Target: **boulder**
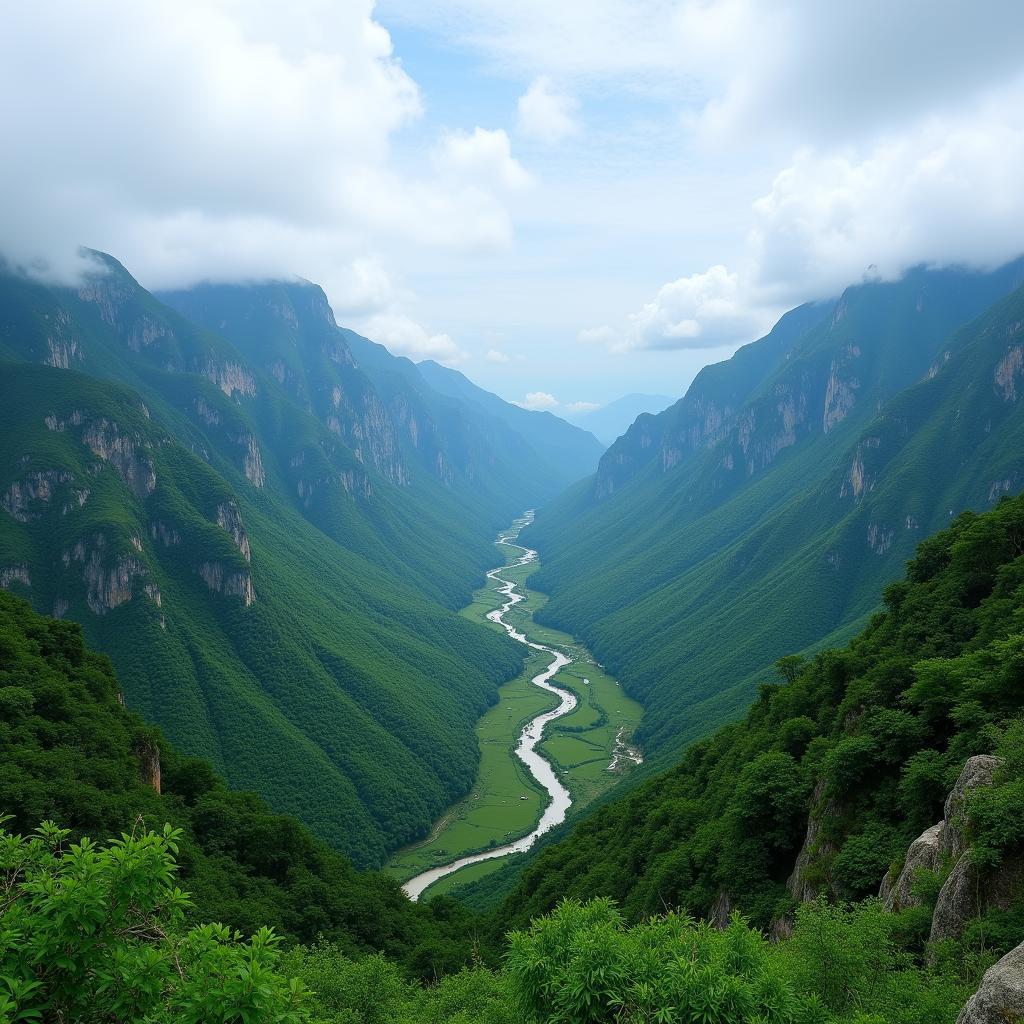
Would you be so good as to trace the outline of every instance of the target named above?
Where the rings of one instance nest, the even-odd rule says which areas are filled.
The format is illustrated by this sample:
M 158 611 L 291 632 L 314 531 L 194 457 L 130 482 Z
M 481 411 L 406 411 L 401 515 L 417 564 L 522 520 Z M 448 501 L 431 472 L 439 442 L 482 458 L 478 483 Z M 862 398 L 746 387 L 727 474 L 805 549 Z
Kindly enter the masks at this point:
M 965 821 L 963 815 L 966 796 L 970 791 L 979 787 L 991 785 L 995 771 L 1001 762 L 999 758 L 992 755 L 975 755 L 967 760 L 952 790 L 946 799 L 944 809 L 945 826 L 942 830 L 940 838 L 940 855 L 952 859 L 960 857 L 966 849 L 966 839 L 964 835 Z
M 985 973 L 978 991 L 969 999 L 957 1019 L 957 1024 L 1010 1024 L 1024 1020 L 1024 942 L 1007 954 Z
M 937 898 L 934 910 L 929 941 L 935 942 L 958 937 L 968 922 L 978 916 L 981 910 L 981 897 L 978 873 L 968 856 L 962 856 L 955 866 L 943 885 Z
M 883 881 L 879 894 L 887 911 L 892 912 L 918 905 L 919 901 L 913 896 L 911 889 L 916 871 L 922 869 L 937 872 L 940 862 L 940 835 L 944 829 L 944 821 L 932 826 L 913 841 L 908 849 L 903 867 L 895 883 L 891 882 L 888 873 Z

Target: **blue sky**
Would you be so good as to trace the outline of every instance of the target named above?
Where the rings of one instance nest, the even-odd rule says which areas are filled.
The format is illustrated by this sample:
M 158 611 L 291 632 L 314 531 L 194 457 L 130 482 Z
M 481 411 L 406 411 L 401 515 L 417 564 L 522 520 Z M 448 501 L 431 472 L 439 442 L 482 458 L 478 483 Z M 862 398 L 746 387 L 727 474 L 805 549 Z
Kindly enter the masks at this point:
M 33 102 L 0 106 L 5 152 L 0 184 L 5 203 L 0 255 L 54 279 L 74 279 L 81 243 L 115 253 L 148 288 L 299 275 L 323 284 L 340 321 L 413 358 L 439 358 L 509 399 L 571 415 L 577 403 L 599 405 L 632 390 L 680 395 L 701 366 L 758 337 L 786 307 L 835 294 L 868 272 L 893 278 L 915 263 L 993 265 L 1024 250 L 1024 196 L 1018 174 L 1024 159 L 1024 5 L 1003 0 L 828 4 L 810 0 L 391 0 L 185 0 L 140 4 L 124 0 L 16 6 L 0 39 L 0 89 Z

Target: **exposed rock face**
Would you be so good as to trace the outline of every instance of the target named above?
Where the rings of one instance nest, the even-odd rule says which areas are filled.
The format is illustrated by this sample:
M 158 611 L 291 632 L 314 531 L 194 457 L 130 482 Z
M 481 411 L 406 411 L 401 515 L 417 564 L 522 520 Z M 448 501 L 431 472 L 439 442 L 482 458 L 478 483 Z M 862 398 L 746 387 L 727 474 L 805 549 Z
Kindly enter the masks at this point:
M 161 793 L 161 768 L 159 748 L 156 742 L 149 740 L 142 740 L 137 743 L 134 750 L 134 754 L 139 765 L 139 772 L 141 781 L 155 790 L 157 794 Z
M 956 783 L 947 798 L 944 807 L 945 825 L 940 836 L 940 855 L 954 859 L 960 857 L 966 850 L 967 846 L 964 834 L 964 804 L 966 796 L 970 791 L 979 787 L 991 785 L 994 774 L 1000 763 L 1000 759 L 992 755 L 975 755 L 967 760 Z
M 930 941 L 935 942 L 960 936 L 966 925 L 988 907 L 1006 908 L 1010 905 L 1024 870 L 1021 858 L 1010 858 L 995 871 L 982 876 L 970 859 L 966 835 L 966 799 L 971 790 L 991 785 L 1001 759 L 991 755 L 975 755 L 967 760 L 944 805 L 944 820 L 928 829 L 909 846 L 902 872 L 893 884 L 886 875 L 879 893 L 887 910 L 894 911 L 917 905 L 910 891 L 915 871 L 921 868 L 936 872 L 952 861 L 953 867 L 937 897 L 932 919 Z
M 246 478 L 258 488 L 263 488 L 266 478 L 259 446 L 255 435 L 247 434 L 243 442 L 245 449 L 243 460 L 243 470 Z
M 979 876 L 969 857 L 961 857 L 941 888 L 934 910 L 929 941 L 935 942 L 959 936 L 968 922 L 981 913 L 982 907 Z
M 57 368 L 69 369 L 71 365 L 82 361 L 83 356 L 76 339 L 63 340 L 47 337 L 47 354 L 44 360 L 44 364 Z
M 233 500 L 221 504 L 217 509 L 217 524 L 230 535 L 247 562 L 251 562 L 251 553 L 250 546 L 237 505 Z
M 978 990 L 966 1004 L 957 1019 L 957 1024 L 1013 1024 L 1024 1020 L 1024 942 L 1008 953 L 987 971 Z
M 727 892 L 721 891 L 716 898 L 709 911 L 708 920 L 715 928 L 724 929 L 728 927 L 730 922 L 730 915 L 733 909 L 731 899 Z
M 175 546 L 181 543 L 181 537 L 177 529 L 161 521 L 155 521 L 150 524 L 150 534 L 152 538 L 160 543 L 165 547 Z
M 211 358 L 202 371 L 204 376 L 215 384 L 229 397 L 236 392 L 245 396 L 254 396 L 256 392 L 256 381 L 250 370 L 238 363 L 232 362 L 219 363 Z
M 841 807 L 832 799 L 825 799 L 826 780 L 819 780 L 812 795 L 812 809 L 808 819 L 808 824 L 804 842 L 798 855 L 794 869 L 787 882 L 787 888 L 794 899 L 803 902 L 814 901 L 822 890 L 816 883 L 810 880 L 808 870 L 813 860 L 831 855 L 836 852 L 835 844 L 821 836 L 821 823 L 824 818 L 838 816 Z
M 0 588 L 6 589 L 10 589 L 12 583 L 18 582 L 27 587 L 31 586 L 30 576 L 28 566 L 24 564 L 15 565 L 0 567 Z
M 213 407 L 202 397 L 199 397 L 194 400 L 194 407 L 200 420 L 208 426 L 217 426 L 220 422 L 220 413 Z
M 122 432 L 117 424 L 105 419 L 86 424 L 81 439 L 97 456 L 112 465 L 128 486 L 143 499 L 152 493 L 156 486 L 156 475 L 153 463 L 149 457 L 140 453 L 138 443 Z
M 123 553 L 115 554 L 112 559 L 107 556 L 106 539 L 101 535 L 96 535 L 88 548 L 84 541 L 79 541 L 70 552 L 64 552 L 63 559 L 65 565 L 75 562 L 83 564 L 82 577 L 87 589 L 86 601 L 90 609 L 97 615 L 102 615 L 132 599 L 135 579 L 146 576 L 146 566 L 133 554 Z
M 946 822 L 940 822 L 928 829 L 912 843 L 908 849 L 902 870 L 894 883 L 890 883 L 889 874 L 884 879 L 879 894 L 887 911 L 892 912 L 918 905 L 920 901 L 913 896 L 911 890 L 916 870 L 923 869 L 936 872 L 940 865 L 940 835 Z
M 241 597 L 247 607 L 252 605 L 255 601 L 255 595 L 250 572 L 226 568 L 222 562 L 204 562 L 199 567 L 198 572 L 210 590 L 216 593 Z
M 893 543 L 895 536 L 895 530 L 873 523 L 869 524 L 867 536 L 868 542 L 868 547 L 877 554 L 883 555 L 889 550 Z
M 997 365 L 994 372 L 994 384 L 997 391 L 1005 401 L 1015 401 L 1017 397 L 1017 379 L 1024 371 L 1024 347 L 1017 345 L 1011 347 L 1003 358 Z
M 854 377 L 844 378 L 841 374 L 842 367 L 833 361 L 827 383 L 822 424 L 826 434 L 846 418 L 856 402 L 856 391 L 859 387 L 859 381 Z M 859 354 L 859 350 L 851 345 L 850 350 Z
M 40 518 L 41 512 L 30 507 L 36 503 L 47 503 L 53 498 L 56 488 L 72 479 L 71 473 L 63 470 L 47 470 L 30 473 L 22 479 L 13 483 L 0 497 L 0 505 L 17 521 L 24 523 Z

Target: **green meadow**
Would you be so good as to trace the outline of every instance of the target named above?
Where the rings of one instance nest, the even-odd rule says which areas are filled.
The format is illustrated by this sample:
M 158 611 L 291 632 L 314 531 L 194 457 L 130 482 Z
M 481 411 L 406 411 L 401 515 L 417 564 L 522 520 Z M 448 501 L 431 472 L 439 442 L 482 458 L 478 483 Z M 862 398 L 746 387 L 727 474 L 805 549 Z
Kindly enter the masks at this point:
M 537 651 L 528 657 L 522 673 L 499 689 L 498 702 L 479 719 L 476 731 L 481 754 L 479 774 L 470 793 L 446 811 L 427 839 L 398 851 L 387 868 L 403 881 L 427 869 L 511 841 L 533 830 L 542 813 L 548 798 L 515 755 L 515 744 L 526 721 L 556 706 L 555 698 L 529 681 L 548 664 L 549 656 Z M 643 708 L 624 693 L 618 683 L 598 667 L 589 652 L 566 633 L 533 623 L 533 614 L 547 601 L 547 596 L 528 588 L 528 579 L 540 566 L 538 561 L 508 569 L 502 574 L 528 596 L 511 610 L 505 619 L 533 641 L 563 648 L 574 660 L 555 677 L 555 682 L 577 694 L 578 706 L 572 713 L 548 727 L 539 750 L 552 762 L 572 796 L 576 810 L 615 784 L 632 765 L 624 761 L 615 773 L 608 770 L 619 729 L 628 740 L 638 724 Z M 502 604 L 497 582 L 488 580 L 461 614 L 498 631 L 501 625 L 487 621 L 486 614 Z M 466 868 L 435 883 L 428 892 L 435 896 L 499 868 L 502 858 Z M 521 555 L 519 548 L 497 545 L 509 566 Z

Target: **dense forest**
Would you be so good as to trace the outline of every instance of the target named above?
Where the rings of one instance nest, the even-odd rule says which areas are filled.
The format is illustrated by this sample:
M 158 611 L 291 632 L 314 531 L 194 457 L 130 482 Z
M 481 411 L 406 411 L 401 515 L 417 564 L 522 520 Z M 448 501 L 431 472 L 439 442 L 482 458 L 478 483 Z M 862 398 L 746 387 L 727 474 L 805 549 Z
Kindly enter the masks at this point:
M 85 648 L 78 626 L 39 616 L 20 599 L 0 593 L 0 725 L 5 756 L 0 772 L 0 806 L 15 813 L 0 835 L 0 872 L 7 872 L 7 904 L 0 921 L 0 1008 L 11 1019 L 173 1020 L 375 1022 L 645 1022 L 950 1024 L 987 967 L 1018 942 L 1024 923 L 1016 881 L 1024 845 L 1021 609 L 1024 605 L 1024 498 L 1013 498 L 982 515 L 967 513 L 921 546 L 904 579 L 885 589 L 885 607 L 847 647 L 779 661 L 780 682 L 765 685 L 747 717 L 692 748 L 676 768 L 596 813 L 530 861 L 515 892 L 489 920 L 478 919 L 449 898 L 411 905 L 388 878 L 356 871 L 291 819 L 273 814 L 257 797 L 230 792 L 206 763 L 182 757 L 122 704 L 109 661 Z M 963 816 L 961 847 L 915 872 L 901 906 L 866 898 L 901 876 L 910 843 L 942 817 Z M 936 936 L 937 905 L 963 864 L 981 895 L 955 933 Z M 992 777 L 948 807 L 962 768 L 994 753 Z
M 552 596 L 540 618 L 583 639 L 646 709 L 639 737 L 650 762 L 668 768 L 690 743 L 745 712 L 776 659 L 792 651 L 843 644 L 868 622 L 883 586 L 898 577 L 919 541 L 948 525 L 954 511 L 990 508 L 1002 493 L 1016 493 L 1024 483 L 1024 403 L 1020 402 L 1024 263 L 1017 261 L 990 273 L 917 268 L 897 281 L 869 281 L 847 289 L 838 301 L 801 307 L 785 315 L 768 335 L 701 371 L 679 403 L 657 416 L 643 416 L 604 454 L 597 474 L 541 510 L 523 540 L 542 551 L 545 562 L 533 585 Z
M 800 900 L 814 894 L 854 901 L 875 895 L 887 873 L 897 876 L 911 840 L 943 817 L 943 803 L 969 757 L 994 753 L 1003 760 L 993 784 L 971 795 L 970 854 L 981 872 L 1015 878 L 1024 849 L 1024 745 L 1022 667 L 1024 663 L 1024 498 L 1005 499 L 985 514 L 963 513 L 948 529 L 922 543 L 904 578 L 884 590 L 884 608 L 847 647 L 779 661 L 780 681 L 764 685 L 746 717 L 690 748 L 677 766 L 602 809 L 532 857 L 498 913 L 502 928 L 527 923 L 565 897 L 598 894 L 615 898 L 631 922 L 676 906 L 698 916 L 721 916 L 723 907 L 738 909 L 760 928 L 776 929 L 792 918 Z M 967 940 L 999 952 L 1017 944 L 1024 929 L 1024 909 L 1017 896 L 988 907 L 967 927 Z M 929 934 L 931 907 L 953 864 L 937 864 L 922 906 L 907 911 L 903 923 L 910 948 L 920 951 Z M 491 884 L 508 886 L 512 870 Z
M 424 835 L 446 806 L 470 788 L 479 763 L 473 725 L 522 665 L 517 645 L 456 615 L 493 561 L 493 534 L 529 501 L 544 500 L 594 464 L 602 448 L 592 436 L 562 421 L 516 408 L 514 420 L 529 427 L 530 439 L 480 405 L 432 390 L 412 363 L 381 351 L 368 368 L 358 365 L 321 289 L 305 281 L 175 293 L 174 302 L 215 323 L 221 334 L 192 321 L 145 290 L 115 259 L 93 252 L 90 271 L 76 287 L 53 285 L 0 266 L 0 432 L 0 585 L 30 600 L 36 610 L 81 622 L 90 645 L 111 657 L 129 706 L 160 727 L 182 752 L 209 760 L 233 787 L 258 791 L 276 810 L 294 815 L 361 866 L 379 866 L 395 848 Z M 547 433 L 554 437 L 553 454 L 538 454 Z

